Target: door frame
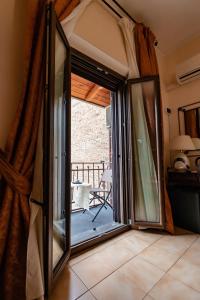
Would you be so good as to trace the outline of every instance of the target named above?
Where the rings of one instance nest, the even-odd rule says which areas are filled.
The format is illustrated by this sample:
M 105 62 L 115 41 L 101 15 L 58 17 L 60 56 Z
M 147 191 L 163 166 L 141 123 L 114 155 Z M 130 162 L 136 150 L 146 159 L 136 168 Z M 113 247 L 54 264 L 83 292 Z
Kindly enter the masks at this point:
M 126 78 L 91 58 L 84 54 L 73 48 L 72 49 L 72 59 L 71 72 L 75 74 L 93 82 L 106 88 L 115 94 L 117 94 L 118 90 L 123 90 Z M 118 228 L 110 230 L 102 235 L 91 238 L 85 241 L 71 247 L 71 254 L 73 255 L 77 253 L 87 249 L 98 244 L 115 236 L 121 233 L 130 229 L 132 227 L 128 224 L 128 218 L 126 224 L 123 224 Z M 68 121 L 71 122 L 71 120 Z

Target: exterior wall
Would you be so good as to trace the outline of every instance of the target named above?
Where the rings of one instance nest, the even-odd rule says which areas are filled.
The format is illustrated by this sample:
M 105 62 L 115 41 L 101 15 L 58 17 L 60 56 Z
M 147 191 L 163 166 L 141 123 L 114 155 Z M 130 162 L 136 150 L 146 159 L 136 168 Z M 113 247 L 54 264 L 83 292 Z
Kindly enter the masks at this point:
M 72 98 L 72 105 L 71 118 L 72 122 L 71 127 L 72 142 L 71 155 L 72 155 L 71 160 L 73 162 L 98 162 L 102 161 L 109 162 L 109 131 L 106 127 L 106 109 L 83 101 Z

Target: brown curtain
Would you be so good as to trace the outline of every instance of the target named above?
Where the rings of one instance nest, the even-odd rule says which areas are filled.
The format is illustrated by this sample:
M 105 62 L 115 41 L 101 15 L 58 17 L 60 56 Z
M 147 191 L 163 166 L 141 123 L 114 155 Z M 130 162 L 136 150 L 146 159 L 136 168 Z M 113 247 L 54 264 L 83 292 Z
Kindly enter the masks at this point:
M 28 19 L 25 50 L 24 57 L 25 61 L 23 91 L 14 122 L 6 144 L 5 152 L 0 151 L 0 174 L 2 177 L 0 207 L 0 299 L 9 300 L 25 300 L 26 261 L 27 255 L 27 244 L 29 228 L 29 220 L 30 212 L 28 200 L 31 191 L 38 129 L 40 116 L 41 104 L 44 98 L 45 63 L 45 6 L 48 1 L 44 0 L 30 0 L 28 6 Z M 55 9 L 60 20 L 64 19 L 79 4 L 80 0 L 55 0 Z
M 156 39 L 154 35 L 149 28 L 140 23 L 135 25 L 134 33 L 134 37 L 135 41 L 137 62 L 139 68 L 140 76 L 150 76 L 159 74 L 157 61 L 155 49 L 155 44 L 157 43 Z M 155 121 L 154 106 L 153 104 L 154 98 L 152 95 L 148 95 L 143 91 L 145 95 L 144 99 L 146 100 L 144 104 L 149 132 L 151 144 L 153 152 L 153 156 L 155 157 L 155 148 L 156 150 L 155 141 L 156 140 L 155 133 Z M 166 189 L 165 185 L 165 206 L 166 224 L 166 228 L 169 232 L 174 233 L 174 228 L 171 207 L 169 198 Z M 162 115 L 162 106 L 161 108 L 161 117 Z M 163 124 L 160 124 L 162 128 L 163 128 Z

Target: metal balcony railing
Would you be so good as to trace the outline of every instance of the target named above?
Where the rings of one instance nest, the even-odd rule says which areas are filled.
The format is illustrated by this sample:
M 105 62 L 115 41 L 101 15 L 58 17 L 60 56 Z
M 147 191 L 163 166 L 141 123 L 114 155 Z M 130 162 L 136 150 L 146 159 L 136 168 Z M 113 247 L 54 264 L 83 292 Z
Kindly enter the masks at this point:
M 72 178 L 72 182 L 76 182 L 78 180 L 82 182 L 88 183 L 92 185 L 92 187 L 98 187 L 101 179 L 101 177 L 105 169 L 106 167 L 107 169 L 107 164 L 103 161 L 99 162 L 72 162 L 71 165 Z
M 73 183 L 77 182 L 78 180 L 83 183 L 83 182 L 86 183 L 91 184 L 92 188 L 94 188 L 99 187 L 99 186 L 101 179 L 103 173 L 105 169 L 111 168 L 111 164 L 104 161 L 100 161 L 102 162 L 72 162 L 71 165 L 71 179 Z M 101 187 L 105 189 L 105 188 L 110 189 L 110 184 L 108 183 L 103 183 L 102 182 Z M 76 210 L 78 210 L 74 208 L 74 202 L 72 198 L 72 211 Z M 100 203 L 98 200 L 95 200 L 93 204 L 95 205 Z M 105 196 L 105 193 L 102 194 Z

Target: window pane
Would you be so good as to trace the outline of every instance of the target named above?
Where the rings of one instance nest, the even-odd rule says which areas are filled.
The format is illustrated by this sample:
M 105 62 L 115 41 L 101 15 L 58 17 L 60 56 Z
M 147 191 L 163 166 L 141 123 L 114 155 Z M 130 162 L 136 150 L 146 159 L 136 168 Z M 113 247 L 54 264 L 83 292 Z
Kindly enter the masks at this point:
M 65 221 L 65 191 L 62 186 L 62 182 L 65 176 L 64 172 L 63 163 L 65 158 L 64 155 L 65 148 L 64 141 L 64 136 L 63 132 L 65 124 L 65 106 L 63 101 L 64 81 L 64 77 L 66 54 L 66 49 L 58 33 L 56 31 L 55 46 L 55 86 L 54 111 L 54 141 L 53 156 L 54 160 L 53 167 L 53 266 L 55 266 L 63 254 L 65 250 L 66 246 L 65 238 L 66 234 Z

